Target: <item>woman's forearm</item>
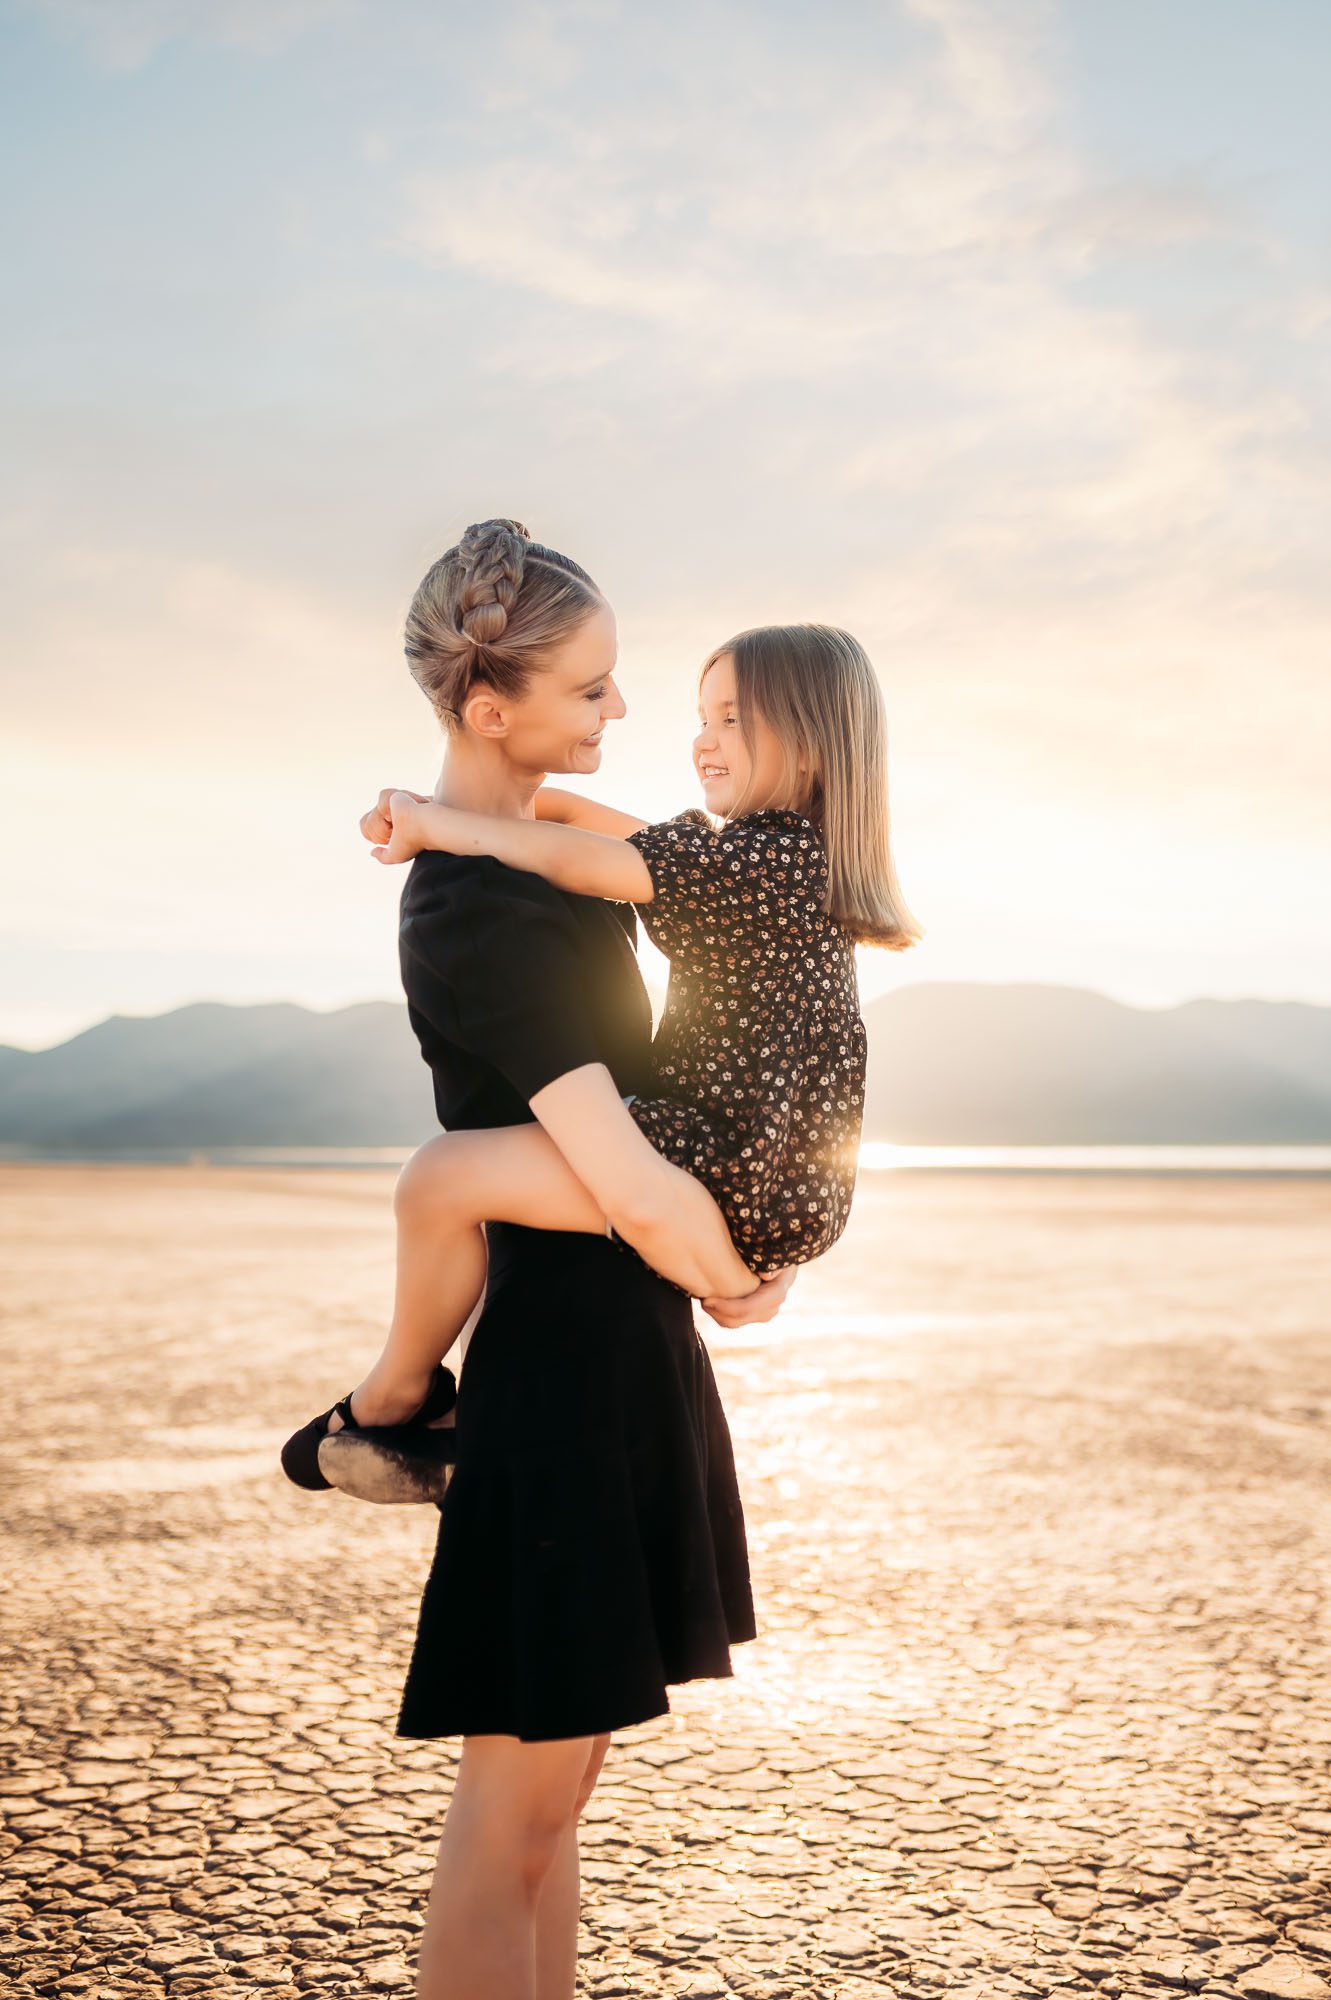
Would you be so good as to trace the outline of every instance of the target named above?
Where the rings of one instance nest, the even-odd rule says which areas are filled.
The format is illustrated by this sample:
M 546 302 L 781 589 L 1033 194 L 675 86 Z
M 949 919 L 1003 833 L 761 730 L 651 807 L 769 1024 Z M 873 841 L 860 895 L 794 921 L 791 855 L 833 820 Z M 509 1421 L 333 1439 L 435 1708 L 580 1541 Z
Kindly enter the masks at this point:
M 756 1289 L 760 1282 L 738 1254 L 719 1206 L 698 1179 L 657 1155 L 657 1168 L 644 1182 L 607 1204 L 607 1216 L 621 1237 L 656 1270 L 697 1297 L 739 1297 Z
M 754 1291 L 760 1282 L 739 1257 L 719 1207 L 701 1182 L 657 1153 L 631 1116 L 606 1065 L 595 1061 L 561 1076 L 531 1097 L 531 1110 L 616 1230 L 651 1266 L 695 1296 L 738 1298 Z

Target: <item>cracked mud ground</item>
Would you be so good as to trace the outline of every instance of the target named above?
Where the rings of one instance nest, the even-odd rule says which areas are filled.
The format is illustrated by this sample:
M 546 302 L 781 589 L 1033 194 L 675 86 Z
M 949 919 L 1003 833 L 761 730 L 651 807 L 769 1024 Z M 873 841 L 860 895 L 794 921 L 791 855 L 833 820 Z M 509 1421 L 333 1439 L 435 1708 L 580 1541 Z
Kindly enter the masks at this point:
M 1290 2000 L 1331 1996 L 1331 1688 L 1327 1652 L 1331 1447 L 1326 1182 L 869 1175 L 844 1244 L 801 1281 L 780 1323 L 737 1337 L 703 1323 L 731 1420 L 748 1514 L 760 1639 L 735 1649 L 736 1678 L 673 1687 L 671 1715 L 616 1735 L 584 1823 L 581 1990 L 594 1995 L 836 1996 L 1199 1993 Z M 0 1991 L 21 1995 L 406 1995 L 457 1742 L 407 1743 L 391 1734 L 437 1515 L 297 1493 L 276 1469 L 280 1439 L 365 1372 L 389 1294 L 391 1176 L 375 1172 L 38 1167 L 2 1169 L 5 1399 Z

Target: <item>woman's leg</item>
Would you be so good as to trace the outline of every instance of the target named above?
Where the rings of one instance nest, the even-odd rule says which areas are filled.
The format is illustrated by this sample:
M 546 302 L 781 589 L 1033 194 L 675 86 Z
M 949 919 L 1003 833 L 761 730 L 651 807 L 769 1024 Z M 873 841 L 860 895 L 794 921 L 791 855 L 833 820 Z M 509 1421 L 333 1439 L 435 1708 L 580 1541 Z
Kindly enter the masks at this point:
M 411 1418 L 427 1393 L 432 1369 L 452 1347 L 485 1287 L 486 1255 L 482 1221 L 501 1221 L 576 1232 L 603 1233 L 607 1218 L 542 1127 L 534 1125 L 441 1135 L 421 1146 L 404 1167 L 395 1189 L 394 1206 L 398 1233 L 396 1294 L 389 1334 L 381 1355 L 352 1396 L 352 1413 L 360 1423 L 391 1424 Z M 329 1421 L 329 1432 L 342 1428 L 336 1413 Z
M 440 1843 L 418 1962 L 415 2000 L 565 2000 L 573 1985 L 542 1987 L 537 1984 L 538 1911 L 549 1872 L 586 1798 L 586 1773 L 595 1756 L 596 1737 L 524 1744 L 512 1735 L 466 1736 Z M 566 1951 L 559 1963 L 559 1977 L 566 1971 Z M 566 1913 L 559 1934 L 566 1936 Z
M 580 1880 L 577 1824 L 601 1770 L 611 1739 L 609 1732 L 595 1737 L 575 1805 L 574 1816 L 563 1835 L 543 1883 L 537 1907 L 535 1937 L 536 2000 L 571 2000 L 575 1992 L 580 1910 Z

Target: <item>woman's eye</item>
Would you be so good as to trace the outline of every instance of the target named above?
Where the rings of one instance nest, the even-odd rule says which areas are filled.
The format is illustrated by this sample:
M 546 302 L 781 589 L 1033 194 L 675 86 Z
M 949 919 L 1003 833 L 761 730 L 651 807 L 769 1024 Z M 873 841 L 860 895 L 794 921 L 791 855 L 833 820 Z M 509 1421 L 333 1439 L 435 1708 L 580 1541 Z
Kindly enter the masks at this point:
M 590 691 L 585 698 L 586 700 L 593 703 L 598 702 L 604 698 L 607 691 L 605 687 L 603 686 Z

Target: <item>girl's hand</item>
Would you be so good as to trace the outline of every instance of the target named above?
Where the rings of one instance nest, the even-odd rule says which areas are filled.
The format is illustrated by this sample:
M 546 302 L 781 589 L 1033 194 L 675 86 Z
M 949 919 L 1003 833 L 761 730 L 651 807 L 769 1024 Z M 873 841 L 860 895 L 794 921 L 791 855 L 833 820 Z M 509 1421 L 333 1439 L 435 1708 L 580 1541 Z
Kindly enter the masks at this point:
M 401 792 L 401 788 L 388 788 L 381 791 L 376 805 L 360 817 L 359 826 L 364 838 L 375 843 L 385 843 L 391 840 L 393 828 L 389 805 L 395 791 Z M 422 804 L 430 802 L 426 796 L 407 792 L 402 795 Z
M 722 1327 L 731 1329 L 772 1320 L 781 1308 L 796 1278 L 798 1266 L 790 1266 L 763 1281 L 755 1291 L 737 1298 L 730 1299 L 714 1297 L 704 1298 L 700 1302 L 707 1315 Z
M 410 861 L 427 844 L 419 817 L 419 807 L 430 802 L 410 793 L 399 790 L 382 794 L 378 810 L 388 830 L 384 843 L 372 847 L 372 856 L 385 865 Z

